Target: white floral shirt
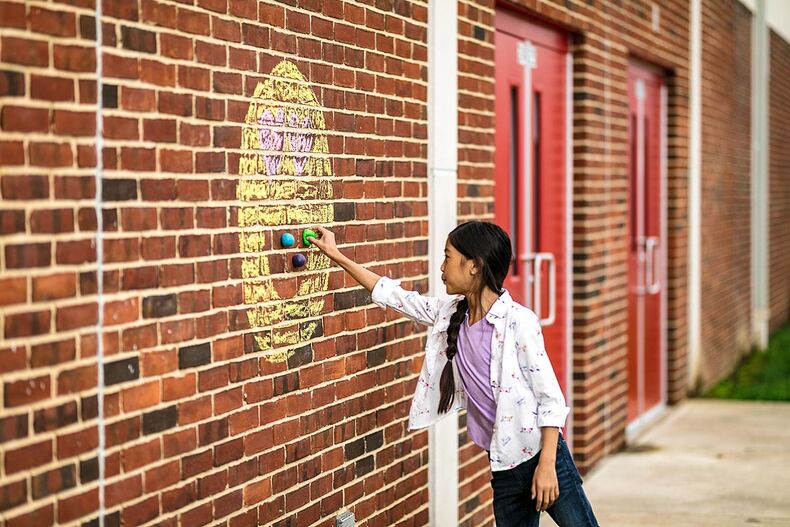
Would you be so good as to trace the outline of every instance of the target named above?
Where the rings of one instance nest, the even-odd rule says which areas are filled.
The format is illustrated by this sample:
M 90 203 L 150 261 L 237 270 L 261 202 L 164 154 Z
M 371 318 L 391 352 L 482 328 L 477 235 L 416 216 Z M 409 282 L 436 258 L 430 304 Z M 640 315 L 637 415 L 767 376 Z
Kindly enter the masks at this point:
M 540 449 L 541 427 L 563 427 L 569 410 L 545 349 L 539 320 L 533 311 L 515 302 L 506 290 L 492 306 L 485 318 L 494 325 L 491 347 L 490 384 L 497 405 L 495 422 L 490 449 L 490 464 L 493 471 L 510 469 L 537 454 Z M 373 288 L 372 299 L 379 306 L 393 308 L 412 320 L 431 326 L 426 343 L 425 358 L 412 401 L 408 426 L 409 430 L 428 427 L 447 415 L 437 413 L 440 394 L 439 381 L 446 362 L 447 328 L 461 296 L 430 297 L 400 288 L 400 281 L 382 277 Z M 453 363 L 456 392 L 451 411 L 466 409 L 466 396 L 457 368 Z

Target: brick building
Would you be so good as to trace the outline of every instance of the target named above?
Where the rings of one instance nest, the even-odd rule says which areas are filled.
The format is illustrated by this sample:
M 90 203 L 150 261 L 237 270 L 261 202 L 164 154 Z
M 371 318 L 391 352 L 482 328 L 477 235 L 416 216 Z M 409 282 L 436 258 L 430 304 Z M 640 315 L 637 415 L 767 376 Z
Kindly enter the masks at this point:
M 308 0 L 138 0 L 0 1 L 0 376 L 0 525 L 333 525 L 339 512 L 352 510 L 359 525 L 492 525 L 488 459 L 466 436 L 464 414 L 430 431 L 406 432 L 406 422 L 427 329 L 370 303 L 369 295 L 301 239 L 302 230 L 317 223 L 332 225 L 346 255 L 423 293 L 439 294 L 438 256 L 449 228 L 469 218 L 494 220 L 510 231 L 518 256 L 507 288 L 543 318 L 548 350 L 573 411 L 566 429 L 577 463 L 586 472 L 676 402 L 728 375 L 742 356 L 790 317 L 790 35 L 764 22 L 764 3 L 733 0 L 447 2 Z M 297 238 L 290 248 L 280 241 L 285 231 Z

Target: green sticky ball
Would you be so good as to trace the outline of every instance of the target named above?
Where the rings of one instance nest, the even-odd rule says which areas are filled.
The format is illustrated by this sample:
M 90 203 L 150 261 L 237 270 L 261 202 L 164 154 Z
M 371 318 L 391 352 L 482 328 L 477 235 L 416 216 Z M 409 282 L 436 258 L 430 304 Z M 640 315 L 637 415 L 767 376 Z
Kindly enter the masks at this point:
M 302 234 L 302 238 L 303 242 L 306 247 L 311 247 L 309 246 L 313 245 L 308 239 L 308 237 L 318 238 L 317 234 L 312 230 L 308 229 L 305 229 Z

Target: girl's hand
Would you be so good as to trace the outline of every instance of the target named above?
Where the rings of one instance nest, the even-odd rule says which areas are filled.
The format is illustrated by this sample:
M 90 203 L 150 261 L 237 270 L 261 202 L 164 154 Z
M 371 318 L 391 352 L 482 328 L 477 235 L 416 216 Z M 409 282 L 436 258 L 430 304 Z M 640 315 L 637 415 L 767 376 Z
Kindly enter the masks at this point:
M 532 497 L 536 502 L 536 512 L 544 511 L 553 505 L 559 496 L 559 487 L 554 464 L 544 462 L 540 461 L 533 476 L 532 489 L 531 488 Z
M 335 261 L 341 254 L 336 245 L 335 234 L 331 231 L 321 226 L 314 226 L 313 230 L 321 237 L 317 238 L 308 236 L 308 239 L 325 254 Z

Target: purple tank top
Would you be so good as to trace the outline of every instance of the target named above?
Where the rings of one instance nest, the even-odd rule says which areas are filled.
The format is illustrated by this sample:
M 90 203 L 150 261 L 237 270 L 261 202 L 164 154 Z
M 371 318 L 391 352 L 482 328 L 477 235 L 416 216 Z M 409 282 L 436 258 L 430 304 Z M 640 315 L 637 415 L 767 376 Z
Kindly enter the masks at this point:
M 491 344 L 494 327 L 487 319 L 483 318 L 470 327 L 466 317 L 460 327 L 457 343 L 457 353 L 454 359 L 467 396 L 467 430 L 472 442 L 489 451 L 495 422 L 496 410 L 496 404 L 490 384 L 490 372 Z

